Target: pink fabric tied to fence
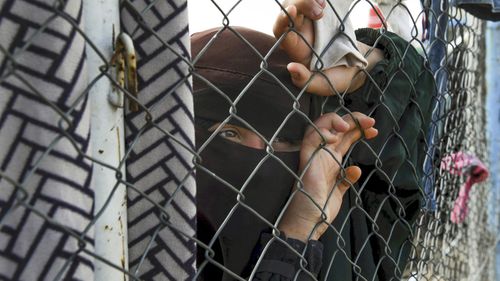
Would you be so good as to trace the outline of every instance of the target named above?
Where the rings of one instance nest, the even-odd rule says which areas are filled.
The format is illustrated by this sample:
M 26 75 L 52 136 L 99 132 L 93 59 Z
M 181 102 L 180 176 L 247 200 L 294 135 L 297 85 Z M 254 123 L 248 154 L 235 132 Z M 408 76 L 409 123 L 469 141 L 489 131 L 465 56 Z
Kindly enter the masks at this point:
M 471 189 L 474 184 L 482 182 L 486 180 L 489 174 L 488 170 L 484 163 L 480 161 L 477 157 L 469 153 L 461 152 L 457 152 L 443 158 L 441 162 L 441 168 L 448 171 L 452 174 L 457 175 L 464 175 L 467 177 L 464 185 L 460 189 L 458 198 L 455 201 L 450 218 L 453 223 L 462 223 L 465 219 L 468 213 L 468 204 L 470 192 Z

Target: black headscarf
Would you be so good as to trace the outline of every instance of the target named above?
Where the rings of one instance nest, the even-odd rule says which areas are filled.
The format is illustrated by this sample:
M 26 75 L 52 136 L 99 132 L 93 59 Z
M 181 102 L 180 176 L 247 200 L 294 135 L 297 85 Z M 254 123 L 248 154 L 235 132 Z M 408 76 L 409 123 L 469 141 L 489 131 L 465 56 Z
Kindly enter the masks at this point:
M 294 183 L 299 161 L 299 152 L 274 152 L 269 155 L 270 150 L 250 148 L 230 141 L 216 135 L 208 130 L 214 124 L 226 121 L 231 124 L 258 131 L 268 142 L 280 126 L 281 129 L 277 136 L 284 139 L 301 140 L 309 119 L 310 96 L 299 91 L 292 83 L 285 65 L 290 61 L 284 52 L 275 46 L 276 42 L 273 37 L 249 29 L 232 27 L 223 31 L 216 29 L 194 34 L 191 40 L 193 61 L 195 59 L 195 68 L 193 76 L 195 110 L 196 140 L 201 158 L 197 171 L 198 236 L 205 244 L 214 241 L 212 248 L 215 252 L 213 259 L 237 275 L 244 276 L 252 253 L 261 233 L 269 227 L 268 223 L 273 224 L 285 204 Z M 199 275 L 205 280 L 232 280 L 229 273 L 225 272 L 222 278 L 222 271 L 215 266 L 206 266 Z M 207 252 L 203 248 L 198 248 L 199 263 Z M 218 236 L 213 239 L 218 229 Z

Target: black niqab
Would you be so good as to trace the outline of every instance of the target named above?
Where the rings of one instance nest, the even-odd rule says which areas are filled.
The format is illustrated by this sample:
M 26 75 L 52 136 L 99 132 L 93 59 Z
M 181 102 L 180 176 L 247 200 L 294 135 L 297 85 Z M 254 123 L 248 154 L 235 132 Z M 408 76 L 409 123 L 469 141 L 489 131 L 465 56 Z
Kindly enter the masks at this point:
M 247 274 L 245 271 L 261 233 L 274 224 L 288 197 L 294 183 L 299 161 L 299 152 L 274 152 L 270 154 L 265 150 L 246 147 L 213 134 L 208 128 L 225 120 L 230 124 L 257 130 L 268 142 L 280 126 L 281 129 L 277 136 L 284 139 L 301 140 L 309 119 L 310 96 L 304 93 L 300 95 L 300 90 L 293 86 L 285 65 L 290 61 L 284 52 L 274 47 L 276 41 L 273 37 L 244 28 L 234 28 L 234 31 L 227 29 L 221 32 L 215 29 L 193 35 L 191 40 L 195 71 L 193 76 L 196 126 L 196 140 L 201 159 L 197 171 L 198 236 L 203 242 L 208 243 L 213 240 L 215 255 L 213 259 L 232 272 L 241 276 Z M 210 265 L 202 269 L 200 276 L 205 280 L 221 280 L 222 271 L 216 267 Z M 207 251 L 199 247 L 199 267 Z M 231 274 L 224 272 L 222 280 L 232 280 Z M 216 232 L 220 235 L 212 239 Z

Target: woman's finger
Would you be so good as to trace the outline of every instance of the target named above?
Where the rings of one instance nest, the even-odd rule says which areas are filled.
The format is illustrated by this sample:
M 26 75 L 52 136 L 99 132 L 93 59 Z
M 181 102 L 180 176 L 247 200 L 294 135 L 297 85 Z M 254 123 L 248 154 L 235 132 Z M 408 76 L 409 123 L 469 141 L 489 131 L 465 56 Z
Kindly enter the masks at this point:
M 349 130 L 351 126 L 352 125 L 347 122 L 347 120 L 335 113 L 333 112 L 329 112 L 331 113 L 326 113 L 317 118 L 314 123 L 317 127 L 320 127 L 334 130 L 337 132 L 345 132 Z
M 291 76 L 292 81 L 295 86 L 302 88 L 306 87 L 307 92 L 322 96 L 330 96 L 338 94 L 342 94 L 345 92 L 349 93 L 361 87 L 364 82 L 364 73 L 354 67 L 338 66 L 323 70 L 320 72 L 311 72 L 305 65 L 295 62 L 287 64 L 287 68 Z
M 354 112 L 341 117 L 335 113 L 327 113 L 316 119 L 314 123 L 316 127 L 310 126 L 306 129 L 304 140 L 305 145 L 316 147 L 323 143 L 327 145 L 334 145 L 334 147 L 329 147 L 338 151 L 343 155 L 351 145 L 361 137 L 361 129 L 364 132 L 367 139 L 375 137 L 378 132 L 373 126 L 376 123 L 374 119 L 358 112 Z
M 287 69 L 291 76 L 292 83 L 299 88 L 303 88 L 307 85 L 306 91 L 317 95 L 324 96 L 330 96 L 335 93 L 333 89 L 330 85 L 327 79 L 325 79 L 321 74 L 316 74 L 312 77 L 312 72 L 304 65 L 300 63 L 292 62 L 287 65 Z M 313 79 L 309 82 L 311 78 Z
M 364 135 L 366 139 L 371 139 L 377 136 L 378 134 L 378 130 L 375 128 L 369 128 L 364 131 Z
M 343 171 L 345 171 L 344 176 L 340 176 L 339 179 L 341 181 L 338 186 L 339 190 L 343 196 L 345 192 L 349 189 L 349 187 L 356 183 L 359 179 L 361 175 L 361 169 L 357 166 L 349 166 Z
M 368 139 L 375 137 L 378 133 L 377 129 L 373 128 L 375 121 L 373 118 L 369 117 L 362 113 L 358 112 L 353 112 L 340 117 L 346 123 L 347 127 L 340 131 L 336 134 L 338 138 L 337 142 L 330 144 L 328 148 L 335 151 L 339 152 L 343 156 L 351 146 L 355 142 L 360 139 L 364 135 Z M 335 121 L 339 124 L 341 122 Z
M 309 135 L 315 134 L 319 137 L 319 134 L 316 129 L 323 129 L 323 131 L 327 137 L 333 134 L 337 134 L 337 132 L 346 132 L 349 128 L 349 124 L 341 117 L 335 113 L 327 113 L 317 118 L 314 122 L 315 128 L 313 126 L 309 126 L 306 130 L 305 135 L 304 133 L 305 138 L 312 137 Z
M 323 15 L 323 11 L 326 6 L 326 1 L 322 0 L 296 0 L 292 1 L 288 1 L 289 4 L 292 4 L 296 6 L 299 13 L 303 14 L 307 17 L 313 20 L 317 20 L 321 18 Z
M 292 22 L 295 28 L 300 28 L 304 23 L 304 15 L 299 13 L 294 5 L 290 5 L 285 8 L 285 12 L 280 13 L 273 27 L 273 33 L 276 39 L 279 39 L 282 35 L 286 33 L 285 38 L 283 38 L 280 44 L 280 48 L 287 50 L 291 50 L 295 48 L 302 38 L 294 31 L 289 31 L 290 26 L 290 22 Z
M 358 112 L 351 112 L 342 116 L 342 119 L 346 121 L 349 126 L 349 130 L 353 130 L 359 127 L 359 129 L 367 129 L 374 126 L 376 121 L 372 118 L 362 113 Z
M 300 88 L 306 87 L 307 92 L 321 96 L 331 96 L 341 92 L 335 90 L 340 88 L 335 81 L 340 79 L 329 79 L 330 76 L 334 77 L 336 72 L 340 72 L 339 69 L 332 69 L 320 72 L 322 73 L 317 72 L 313 73 L 304 65 L 296 62 L 292 62 L 287 65 L 287 69 L 291 76 L 292 83 L 296 86 Z M 344 87 L 345 81 L 343 81 L 342 87 Z
M 285 12 L 282 11 L 278 16 L 274 24 L 273 28 L 273 32 L 275 36 L 275 38 L 278 38 L 283 34 L 289 29 L 289 24 L 290 20 L 295 21 L 295 19 L 297 15 L 297 9 L 294 5 L 290 5 L 285 7 Z M 292 34 L 288 34 L 287 36 L 291 35 Z
M 306 146 L 310 147 L 315 148 L 319 147 L 322 144 L 328 145 L 332 145 L 338 142 L 339 138 L 337 134 L 328 129 L 324 128 L 318 128 L 318 130 L 313 129 L 313 130 L 308 132 L 305 136 L 302 143 L 303 147 Z
M 339 136 L 339 138 L 338 142 L 334 144 L 334 147 L 329 148 L 333 149 L 342 155 L 344 155 L 354 142 L 358 141 L 361 137 L 362 136 L 361 131 L 359 128 L 355 127 L 354 129 L 350 130 L 342 135 L 343 136 Z M 366 139 L 370 139 L 375 137 L 378 133 L 378 130 L 372 127 L 369 128 L 365 129 L 364 128 L 363 132 Z

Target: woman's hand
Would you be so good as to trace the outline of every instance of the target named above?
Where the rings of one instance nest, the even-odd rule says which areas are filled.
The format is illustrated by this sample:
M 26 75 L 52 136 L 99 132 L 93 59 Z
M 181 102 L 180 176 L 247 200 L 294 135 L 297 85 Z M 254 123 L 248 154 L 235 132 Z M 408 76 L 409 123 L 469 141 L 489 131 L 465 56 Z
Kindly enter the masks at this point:
M 302 183 L 297 183 L 294 191 L 299 188 L 294 194 L 278 226 L 289 237 L 305 241 L 309 239 L 318 240 L 326 230 L 329 224 L 334 220 L 338 213 L 342 202 L 342 198 L 347 189 L 358 180 L 362 171 L 356 166 L 347 167 L 342 174 L 341 166 L 343 157 L 353 143 L 360 139 L 363 132 L 366 139 L 370 139 L 376 136 L 378 132 L 374 127 L 375 120 L 359 112 L 355 112 L 341 117 L 334 113 L 329 113 L 322 116 L 314 122 L 318 128 L 321 135 L 313 127 L 309 127 L 306 131 L 301 148 L 300 157 L 300 168 Z M 326 217 L 322 219 L 323 210 Z M 359 128 L 355 121 L 357 120 Z
M 276 39 L 279 40 L 282 35 L 284 38 L 281 42 L 280 46 L 293 61 L 309 66 L 312 56 L 312 49 L 314 42 L 314 30 L 313 21 L 320 19 L 323 15 L 323 9 L 325 8 L 326 4 L 325 0 L 285 0 L 282 5 L 286 12 L 279 13 L 274 25 L 273 30 Z M 289 29 L 292 25 L 294 30 Z
M 278 41 L 284 36 L 279 46 L 287 53 L 292 62 L 287 65 L 287 69 L 290 73 L 293 84 L 300 88 L 306 87 L 307 92 L 322 96 L 329 96 L 345 92 L 350 93 L 360 88 L 366 82 L 366 73 L 356 66 L 325 66 L 320 73 L 311 71 L 310 67 L 315 39 L 314 21 L 318 20 L 322 18 L 324 9 L 327 7 L 326 0 L 286 0 L 281 4 L 287 13 L 282 12 L 278 15 L 273 28 L 273 33 Z M 356 45 L 361 54 L 365 54 L 368 64 L 366 68 L 367 73 L 378 62 L 384 58 L 383 51 L 356 41 Z M 293 29 L 289 28 L 293 25 Z

